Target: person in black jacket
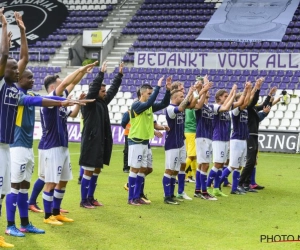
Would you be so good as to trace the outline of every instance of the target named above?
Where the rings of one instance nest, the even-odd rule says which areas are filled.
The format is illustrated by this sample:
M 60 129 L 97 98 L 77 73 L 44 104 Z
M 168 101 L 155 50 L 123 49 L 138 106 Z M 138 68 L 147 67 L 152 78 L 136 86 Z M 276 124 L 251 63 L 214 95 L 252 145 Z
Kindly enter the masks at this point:
M 258 149 L 258 132 L 260 119 L 258 113 L 263 110 L 263 108 L 270 105 L 270 101 L 271 97 L 275 95 L 277 88 L 275 87 L 270 90 L 269 94 L 261 105 L 256 106 L 259 98 L 260 89 L 263 82 L 265 78 L 259 78 L 256 82 L 254 89 L 253 87 L 254 96 L 250 104 L 247 108 L 248 114 L 248 121 L 249 137 L 247 140 L 247 161 L 245 166 L 241 174 L 239 182 L 239 187 L 246 191 L 250 191 L 255 192 L 255 190 L 249 188 L 251 175 L 255 166 L 257 157 Z
M 80 206 L 86 208 L 95 208 L 95 206 L 101 206 L 103 205 L 94 198 L 94 194 L 98 177 L 104 164 L 109 165 L 111 156 L 113 143 L 110 120 L 108 108 L 107 106 L 117 93 L 122 81 L 123 73 L 123 63 L 120 63 L 119 72 L 115 77 L 110 88 L 106 91 L 106 86 L 103 82 L 104 74 L 108 64 L 104 62 L 99 73 L 90 85 L 86 98 L 91 99 L 96 99 L 96 101 L 87 105 L 82 108 L 83 122 L 84 124 L 82 134 L 80 159 L 79 160 L 79 164 L 83 167 L 84 171 L 83 177 L 81 183 L 81 199 Z

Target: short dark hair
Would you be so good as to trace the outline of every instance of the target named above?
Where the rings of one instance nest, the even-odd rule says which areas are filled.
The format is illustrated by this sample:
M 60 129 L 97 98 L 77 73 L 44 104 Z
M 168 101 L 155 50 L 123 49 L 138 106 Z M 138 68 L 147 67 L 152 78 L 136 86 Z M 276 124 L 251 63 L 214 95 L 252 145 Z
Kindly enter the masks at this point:
M 143 84 L 143 86 L 142 84 L 139 90 L 141 95 L 142 91 L 143 92 L 147 89 L 153 89 L 151 85 L 149 84 Z
M 49 75 L 45 77 L 44 81 L 44 85 L 46 89 L 47 91 L 49 87 L 49 86 L 54 83 L 56 82 L 56 80 L 60 77 L 57 75 Z

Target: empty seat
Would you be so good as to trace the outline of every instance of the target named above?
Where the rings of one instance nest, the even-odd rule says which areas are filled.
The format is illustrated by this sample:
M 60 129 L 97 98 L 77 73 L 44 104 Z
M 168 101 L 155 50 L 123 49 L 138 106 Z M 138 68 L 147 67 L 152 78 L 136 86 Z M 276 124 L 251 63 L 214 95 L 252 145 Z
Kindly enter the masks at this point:
M 292 111 L 288 110 L 285 112 L 284 113 L 284 118 L 288 119 L 292 119 L 294 117 L 294 113 Z
M 112 105 L 112 110 L 110 110 L 114 113 L 120 112 L 120 107 L 118 105 L 114 105 L 113 107 Z M 115 118 L 114 117 L 114 119 L 115 119 Z
M 283 118 L 283 111 L 279 110 L 275 112 L 274 117 L 274 118 L 281 119 Z
M 275 118 L 273 118 L 270 122 L 270 126 L 277 127 L 280 125 L 279 119 Z
M 124 106 L 126 102 L 127 101 L 123 98 L 120 98 L 118 101 L 118 105 L 120 106 Z
M 122 113 L 117 112 L 117 113 L 114 114 L 114 120 L 117 122 L 115 123 L 120 123 L 120 122 L 122 119 Z
M 265 126 L 265 127 L 270 125 L 270 121 L 267 117 L 259 124 L 263 126 Z M 261 127 L 260 125 L 260 130 L 261 128 Z
M 290 119 L 285 119 L 285 118 L 281 120 L 280 127 L 289 127 L 290 125 Z

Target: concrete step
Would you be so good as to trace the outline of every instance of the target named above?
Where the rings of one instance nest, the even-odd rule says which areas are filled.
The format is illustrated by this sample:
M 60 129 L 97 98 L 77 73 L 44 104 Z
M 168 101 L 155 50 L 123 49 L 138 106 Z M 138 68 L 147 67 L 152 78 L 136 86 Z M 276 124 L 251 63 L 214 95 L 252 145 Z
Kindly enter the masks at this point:
M 51 63 L 51 65 L 55 67 L 56 66 L 62 67 L 67 65 L 67 62 L 65 61 L 57 61 L 53 60 Z
M 120 9 L 120 11 L 119 9 L 120 13 L 131 13 L 134 11 L 131 9 Z
M 119 42 L 118 41 L 117 46 L 131 46 L 132 44 L 133 43 L 123 42 Z

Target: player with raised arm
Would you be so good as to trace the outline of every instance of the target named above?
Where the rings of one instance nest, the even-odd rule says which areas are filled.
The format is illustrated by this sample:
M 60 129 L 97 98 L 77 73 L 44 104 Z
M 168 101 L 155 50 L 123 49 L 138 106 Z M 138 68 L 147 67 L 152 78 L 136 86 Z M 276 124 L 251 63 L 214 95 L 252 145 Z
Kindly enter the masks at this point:
M 222 168 L 227 159 L 228 144 L 230 137 L 230 129 L 231 119 L 230 115 L 229 110 L 233 109 L 242 105 L 244 101 L 244 96 L 241 97 L 238 102 L 233 103 L 235 97 L 237 86 L 234 84 L 231 90 L 229 96 L 226 90 L 222 89 L 217 91 L 215 96 L 216 104 L 214 104 L 214 109 L 213 132 L 213 140 L 212 144 L 213 152 L 213 161 L 214 165 L 209 173 L 207 184 L 208 188 L 208 192 L 212 193 L 215 196 L 221 196 L 226 197 L 226 195 L 221 191 L 219 187 L 222 174 Z M 214 182 L 214 188 L 212 191 L 210 187 L 213 180 Z
M 222 176 L 220 182 L 220 186 L 227 177 L 228 177 L 231 172 L 233 172 L 233 178 L 232 185 L 231 194 L 239 194 L 237 195 L 245 194 L 244 190 L 238 187 L 238 183 L 240 175 L 240 170 L 244 167 L 246 162 L 247 146 L 247 140 L 249 135 L 248 126 L 248 112 L 246 108 L 249 105 L 251 93 L 251 83 L 247 82 L 245 86 L 244 92 L 236 94 L 235 99 L 237 101 L 244 96 L 244 102 L 241 106 L 237 107 L 231 111 L 232 117 L 233 131 L 230 140 L 230 157 L 229 167 L 223 171 Z
M 54 225 L 62 225 L 61 221 L 66 222 L 72 222 L 73 220 L 66 217 L 60 213 L 60 206 L 65 193 L 67 182 L 72 179 L 72 175 L 68 145 L 67 117 L 76 117 L 79 111 L 79 105 L 72 111 L 62 107 L 44 108 L 41 109 L 42 138 L 39 144 L 39 177 L 45 177 L 45 185 L 43 195 L 44 210 L 45 212 L 44 223 Z M 44 84 L 49 96 L 62 96 L 67 97 L 84 75 L 92 69 L 98 62 L 81 67 L 66 77 L 63 81 L 59 79 L 59 76 L 47 76 L 44 81 Z M 89 100 L 84 101 L 89 102 Z
M 59 97 L 60 101 L 52 100 L 37 96 L 28 96 L 19 90 L 17 85 L 15 84 L 19 79 L 19 67 L 21 72 L 23 72 L 26 66 L 27 61 L 24 57 L 24 51 L 22 47 L 22 59 L 19 64 L 15 60 L 8 57 L 9 49 L 9 42 L 7 32 L 7 23 L 3 13 L 3 7 L 0 11 L 0 17 L 2 24 L 1 53 L 0 66 L 0 106 L 1 104 L 0 113 L 0 120 L 1 124 L 0 129 L 0 157 L 3 162 L 3 166 L 0 170 L 0 177 L 2 185 L 0 187 L 1 199 L 3 199 L 5 194 L 9 193 L 6 203 L 7 207 L 7 219 L 9 223 L 15 221 L 10 221 L 11 217 L 10 205 L 17 205 L 17 201 L 18 187 L 14 188 L 15 187 L 10 188 L 11 184 L 10 174 L 11 162 L 9 144 L 14 143 L 16 118 L 17 118 L 18 106 L 66 106 L 72 105 L 75 103 L 69 100 L 63 101 Z M 18 230 L 13 223 L 12 228 L 7 228 L 6 233 L 12 235 L 20 230 Z M 2 236 L 0 242 L 0 247 L 12 247 L 12 245 L 5 242 Z M 23 24 L 21 19 L 18 19 L 18 23 L 21 27 Z M 21 235 L 13 235 L 17 237 Z M 20 31 L 23 33 L 26 31 Z
M 159 80 L 154 90 L 149 84 L 143 84 L 140 88 L 140 99 L 133 103 L 130 112 L 130 122 L 131 126 L 128 138 L 129 150 L 128 163 L 131 167 L 128 179 L 129 188 L 128 197 L 128 204 L 138 206 L 142 204 L 149 204 L 149 203 L 140 198 L 141 188 L 145 179 L 145 175 L 148 171 L 147 166 L 148 148 L 149 140 L 154 137 L 154 125 L 153 112 L 160 110 L 168 106 L 170 101 L 171 77 L 166 78 L 166 92 L 162 102 L 155 102 L 157 96 L 162 85 L 163 77 L 159 79 Z
M 164 175 L 162 181 L 164 192 L 164 201 L 166 204 L 177 205 L 179 204 L 175 199 L 174 193 L 176 177 L 181 169 L 183 163 L 185 163 L 186 153 L 186 149 L 184 143 L 184 112 L 194 91 L 196 90 L 194 86 L 191 86 L 186 97 L 184 99 L 184 93 L 179 90 L 173 90 L 171 96 L 171 102 L 166 111 L 166 118 L 168 125 L 170 129 L 166 134 L 165 147 L 165 170 Z M 182 183 L 182 179 L 180 182 L 178 176 L 178 192 L 176 197 L 180 199 L 184 199 L 191 200 L 184 191 L 184 173 L 183 178 L 183 186 Z
M 208 200 L 218 200 L 213 196 L 207 192 L 207 174 L 212 155 L 212 149 L 213 127 L 213 121 L 214 115 L 213 108 L 213 104 L 209 104 L 208 102 L 210 95 L 209 90 L 212 86 L 212 82 L 210 84 L 206 76 L 204 79 L 205 84 L 203 89 L 204 91 L 195 107 L 196 121 L 196 150 L 197 160 L 198 166 L 196 174 L 196 183 L 194 197 L 202 198 Z

